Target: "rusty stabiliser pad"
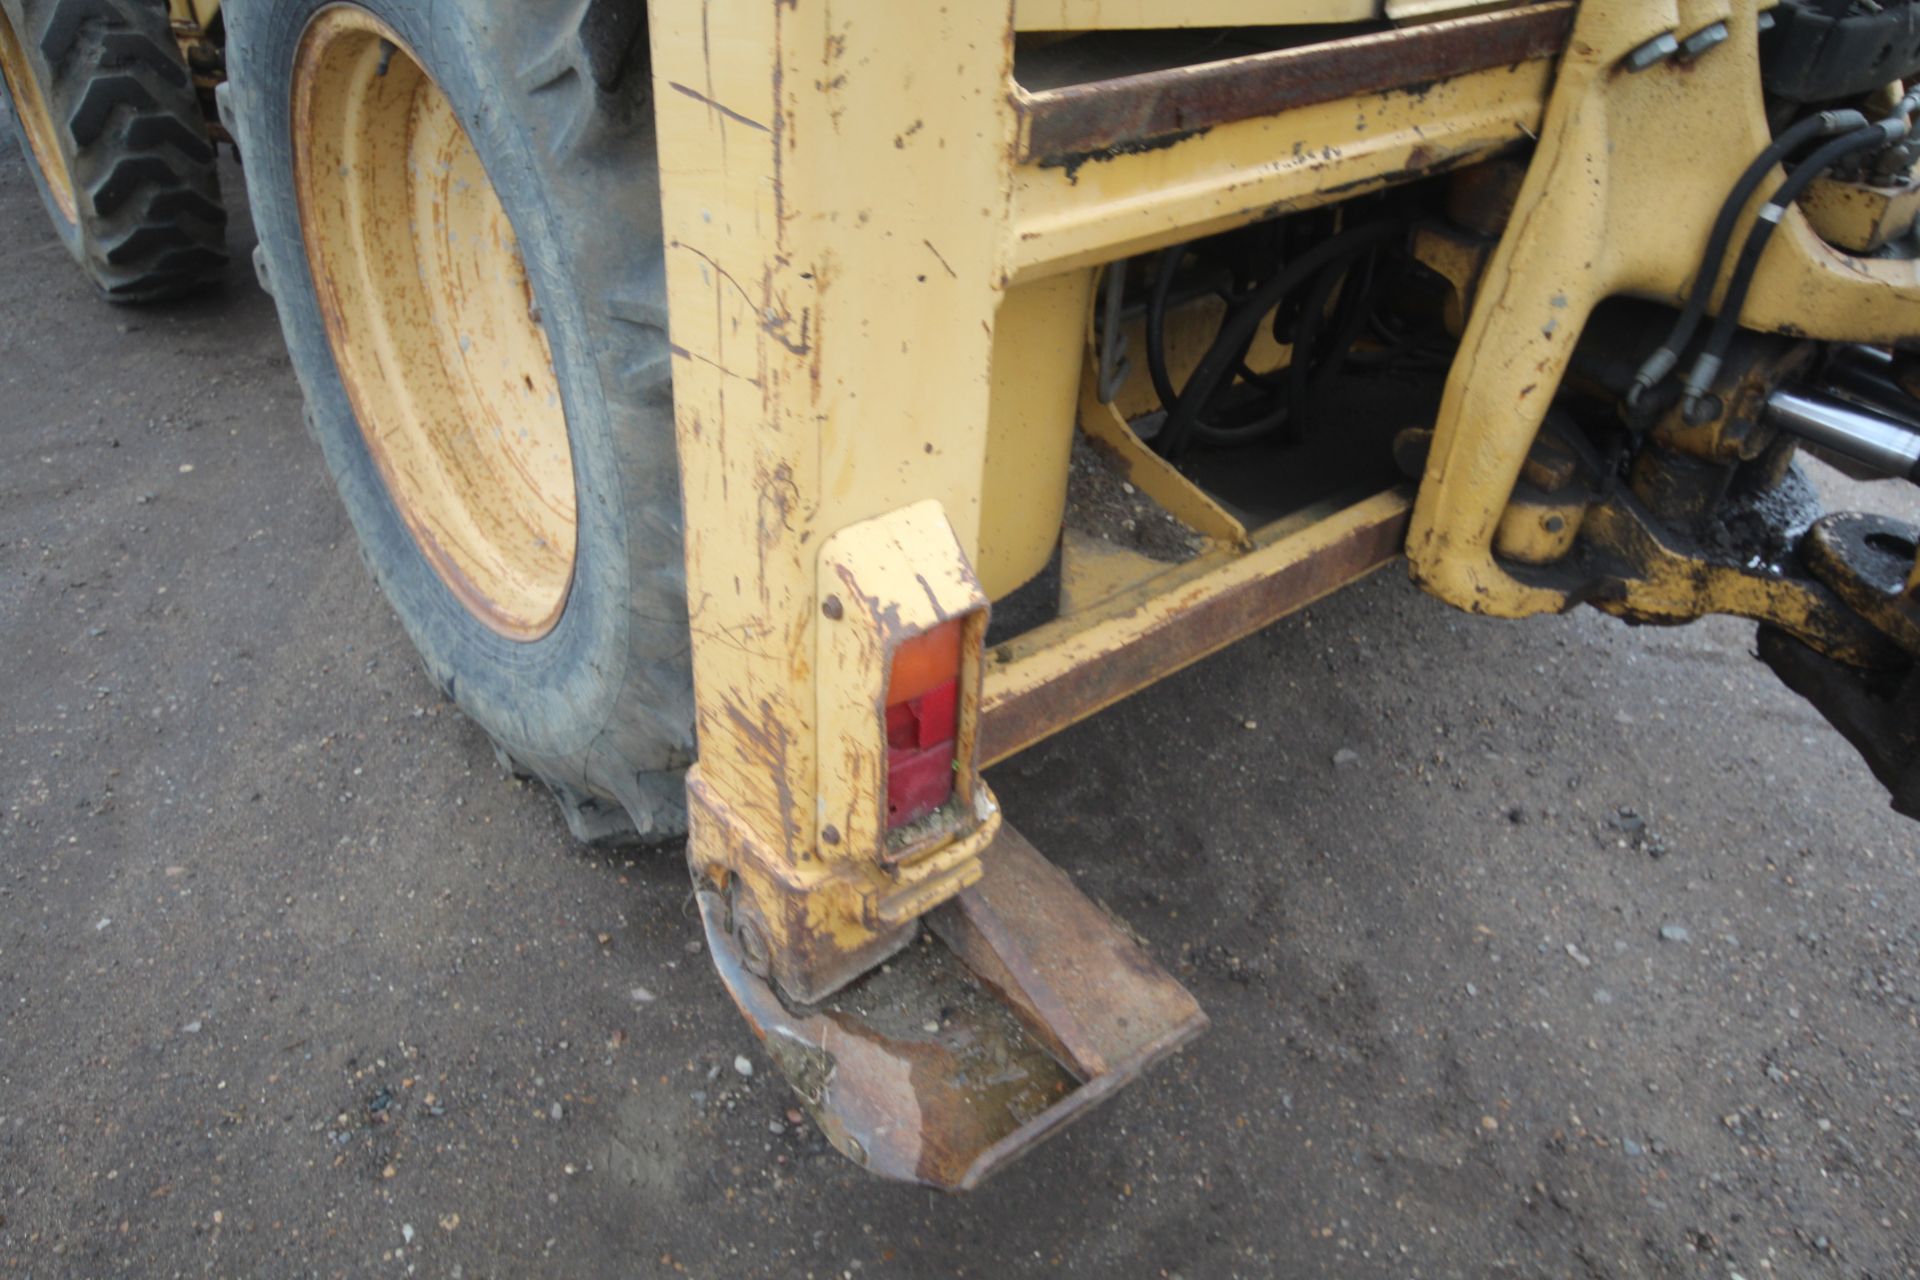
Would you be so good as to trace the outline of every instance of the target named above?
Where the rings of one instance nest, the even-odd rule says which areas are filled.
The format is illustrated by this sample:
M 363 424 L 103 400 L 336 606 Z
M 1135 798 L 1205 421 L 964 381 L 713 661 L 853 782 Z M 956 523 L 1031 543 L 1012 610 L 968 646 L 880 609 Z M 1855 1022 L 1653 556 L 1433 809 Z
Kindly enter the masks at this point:
M 833 1146 L 876 1174 L 950 1190 L 967 1190 L 1112 1094 L 1207 1027 L 1206 1016 L 1190 993 L 1151 959 L 1118 924 L 1008 825 L 984 854 L 984 878 L 926 917 L 933 933 L 834 997 L 808 1009 L 791 1008 L 747 968 L 728 927 L 725 895 L 705 889 L 697 894 L 713 961 L 739 1007 Z

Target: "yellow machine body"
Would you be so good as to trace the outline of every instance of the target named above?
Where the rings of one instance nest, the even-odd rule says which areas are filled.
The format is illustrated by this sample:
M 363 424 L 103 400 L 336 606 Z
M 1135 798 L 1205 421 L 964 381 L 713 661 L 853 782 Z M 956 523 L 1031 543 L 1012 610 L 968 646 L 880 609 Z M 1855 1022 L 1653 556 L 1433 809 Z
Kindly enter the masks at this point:
M 774 948 L 815 957 L 809 977 L 790 976 L 789 993 L 829 992 L 907 936 L 878 904 L 926 885 L 957 892 L 979 843 L 972 817 L 960 816 L 947 851 L 890 867 L 852 843 L 821 840 L 834 815 L 821 800 L 847 744 L 818 671 L 823 599 L 837 588 L 824 556 L 853 529 L 918 502 L 938 505 L 940 536 L 899 544 L 900 563 L 974 575 L 987 597 L 1000 598 L 1042 570 L 1058 543 L 1075 422 L 1128 446 L 1135 480 L 1207 533 L 1210 549 L 1107 618 L 1098 608 L 1144 586 L 1137 582 L 1021 641 L 985 664 L 983 732 L 995 757 L 1082 716 L 1245 630 L 1165 652 L 1091 698 L 1040 708 L 1046 691 L 1154 634 L 1157 615 L 1185 612 L 1244 578 L 1257 580 L 1338 530 L 1390 528 L 1407 507 L 1404 493 L 1256 538 L 1131 439 L 1121 418 L 1090 426 L 1081 395 L 1095 278 L 1106 262 L 1488 157 L 1532 137 L 1544 116 L 1565 5 L 1531 6 L 1519 53 L 1429 86 L 1329 96 L 1283 113 L 1225 121 L 1177 144 L 1072 163 L 1042 150 L 1074 91 L 1024 91 L 1013 78 L 1015 27 L 1115 21 L 1114 7 L 1054 3 L 1041 21 L 1030 10 L 957 5 L 934 14 L 887 4 L 814 8 L 727 4 L 655 7 L 652 34 L 660 135 L 701 756 L 692 776 L 693 860 L 714 875 L 743 874 L 759 899 L 793 894 L 799 877 L 849 886 L 801 913 L 762 906 Z M 1344 581 L 1391 558 L 1389 535 L 1350 559 Z M 1008 742 L 993 708 L 1025 705 L 1030 725 Z M 1486 17 L 1451 19 L 1462 47 L 1478 42 Z M 931 62 L 908 54 L 932 41 L 951 55 Z
M 1774 139 L 1760 38 L 1779 0 L 1022 0 L 930 6 L 890 0 L 652 0 L 647 17 L 663 223 L 698 759 L 687 774 L 688 858 L 716 967 L 835 1145 L 882 1174 L 968 1187 L 1205 1027 L 1193 998 L 1013 830 L 980 770 L 1402 556 L 1419 586 L 1460 609 L 1513 619 L 1591 604 L 1631 621 L 1668 624 L 1722 612 L 1760 621 L 1762 655 L 1858 743 L 1903 804 L 1919 812 L 1920 572 L 1908 533 L 1853 517 L 1822 520 L 1779 557 L 1727 557 L 1695 534 L 1724 513 L 1730 476 L 1789 492 L 1795 441 L 1777 427 L 1774 396 L 1826 367 L 1830 347 L 1879 354 L 1886 383 L 1920 391 L 1920 247 L 1908 243 L 1920 200 L 1916 172 L 1824 177 L 1799 205 L 1769 203 L 1785 172 L 1766 174 L 1734 222 L 1736 244 L 1766 220 L 1778 228 L 1746 275 L 1731 254 L 1703 281 L 1703 247 L 1743 171 Z M 1376 466 L 1327 472 L 1329 452 L 1302 453 L 1291 500 L 1263 509 L 1165 444 L 1175 416 L 1164 385 L 1206 366 L 1237 282 L 1163 306 L 1186 249 L 1299 225 L 1346 235 L 1349 214 L 1412 192 L 1444 192 L 1444 215 L 1410 218 L 1397 235 L 1448 345 L 1434 407 L 1420 421 L 1342 421 L 1391 442 Z M 1632 456 L 1599 459 L 1564 400 L 1606 372 L 1582 345 L 1668 317 L 1701 285 L 1711 321 L 1737 280 L 1740 347 L 1706 397 L 1658 404 L 1624 434 Z M 383 143 L 329 86 L 386 78 L 396 42 L 344 7 L 315 21 L 360 33 L 300 106 L 302 174 L 360 172 Z M 964 1039 L 1024 1064 L 1016 1090 L 938 1034 L 905 1039 L 835 1002 L 856 982 L 941 990 L 940 962 L 991 994 Z M 503 636 L 537 637 L 565 605 L 570 525 L 552 535 L 553 562 L 490 577 L 457 554 L 442 576 L 491 583 Z M 412 195 L 359 199 L 321 229 L 315 275 L 371 290 L 365 259 Z M 174 31 L 209 103 L 223 71 L 221 0 L 168 0 Z M 1249 384 L 1293 376 L 1297 341 L 1275 315 L 1233 353 Z M 444 341 L 451 332 L 386 337 L 346 311 L 345 370 L 376 384 L 384 352 Z M 530 371 L 552 364 L 537 318 L 512 288 L 496 308 Z M 1091 530 L 1079 514 L 1086 484 L 1104 484 L 1122 529 L 1161 528 L 1158 549 Z M 398 489 L 408 519 L 433 525 L 454 485 Z M 418 422 L 461 428 L 472 408 L 426 394 Z M 928 774 L 915 733 L 937 721 L 951 759 Z M 894 819 L 909 758 L 930 806 Z M 564 490 L 574 463 L 557 447 L 537 453 L 552 490 Z M 1149 254 L 1162 265 L 1151 310 L 1135 305 Z M 464 230 L 504 223 L 498 205 L 475 205 Z M 1036 623 L 1006 626 L 1037 593 L 1048 602 Z M 1309 316 L 1339 314 L 1350 282 Z
M 1055 0 L 929 8 L 868 0 L 822 4 L 655 3 L 651 33 L 661 156 L 700 758 L 688 781 L 695 881 L 733 905 L 708 919 L 787 1000 L 816 1004 L 906 945 L 921 915 L 976 883 L 1007 828 L 976 770 L 1405 553 L 1418 583 L 1459 608 L 1514 618 L 1591 601 L 1633 620 L 1671 622 L 1723 611 L 1767 621 L 1832 658 L 1869 663 L 1885 657 L 1882 636 L 1837 611 L 1827 590 L 1703 563 L 1650 525 L 1638 496 L 1568 490 L 1564 470 L 1536 450 L 1587 321 L 1610 298 L 1681 302 L 1724 194 L 1770 137 L 1761 99 L 1756 0 L 1588 0 L 1524 4 Z M 1103 369 L 1097 321 L 1106 271 L 1137 255 L 1492 161 L 1515 177 L 1486 201 L 1490 235 L 1420 232 L 1415 253 L 1453 288 L 1447 312 L 1460 340 L 1418 483 L 1334 495 L 1256 526 L 1143 444 L 1130 423 L 1152 400 L 1143 371 Z M 1058 617 L 990 649 L 969 624 L 960 802 L 904 857 L 885 857 L 874 695 L 885 686 L 889 637 L 1005 599 L 1053 564 L 1060 576 Z M 1913 260 L 1852 257 L 1791 208 L 1750 289 L 1742 327 L 1807 339 L 1890 345 L 1920 333 L 1920 275 Z M 1221 62 L 1031 88 L 1021 80 L 1023 51 L 1099 28 L 1356 23 L 1349 32 Z M 1061 532 L 1077 439 L 1194 533 L 1193 555 L 1167 564 Z M 1628 564 L 1604 593 L 1583 593 L 1522 572 L 1563 562 L 1579 547 Z M 1636 49 L 1715 28 L 1726 39 L 1701 56 L 1627 70 Z M 1671 428 L 1662 446 L 1713 460 L 1728 449 L 1716 430 Z M 1885 207 L 1814 214 L 1871 236 Z M 1287 352 L 1269 342 L 1247 358 L 1284 368 Z

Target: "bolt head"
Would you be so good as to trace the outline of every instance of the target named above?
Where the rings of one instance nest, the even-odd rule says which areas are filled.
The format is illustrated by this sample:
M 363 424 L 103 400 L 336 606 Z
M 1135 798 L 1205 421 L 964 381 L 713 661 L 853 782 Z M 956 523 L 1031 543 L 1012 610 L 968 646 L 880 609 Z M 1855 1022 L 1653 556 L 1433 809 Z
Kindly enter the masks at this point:
M 743 962 L 750 972 L 764 978 L 770 970 L 770 949 L 764 932 L 755 920 L 735 918 L 735 935 L 740 947 Z
M 1622 63 L 1629 72 L 1642 72 L 1665 61 L 1679 51 L 1680 46 L 1678 40 L 1670 31 L 1654 37 L 1625 55 Z

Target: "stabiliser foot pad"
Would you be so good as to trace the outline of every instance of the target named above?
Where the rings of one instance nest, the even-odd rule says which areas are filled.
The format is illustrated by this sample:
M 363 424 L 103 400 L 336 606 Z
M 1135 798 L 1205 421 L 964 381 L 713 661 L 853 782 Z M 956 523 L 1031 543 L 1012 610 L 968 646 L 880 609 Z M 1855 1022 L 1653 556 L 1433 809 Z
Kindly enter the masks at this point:
M 820 1005 L 792 1007 L 747 966 L 729 928 L 726 895 L 702 887 L 697 895 L 714 964 L 739 1007 L 833 1146 L 876 1174 L 950 1190 L 966 1190 L 1093 1107 L 1205 1029 L 1208 1020 L 1193 997 L 1114 920 L 1008 825 L 985 852 L 983 879 L 926 917 L 930 934 Z

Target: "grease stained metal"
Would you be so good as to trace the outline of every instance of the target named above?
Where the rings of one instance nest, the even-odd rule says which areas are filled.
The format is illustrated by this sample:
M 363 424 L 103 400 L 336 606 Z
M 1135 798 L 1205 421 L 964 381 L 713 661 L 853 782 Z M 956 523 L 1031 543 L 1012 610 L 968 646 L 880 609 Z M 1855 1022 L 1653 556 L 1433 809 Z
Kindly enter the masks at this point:
M 1187 128 L 1145 139 L 1121 141 L 1099 147 L 1046 156 L 1039 161 L 1040 168 L 1061 168 L 1069 183 L 1077 184 L 1079 170 L 1088 162 L 1110 160 L 1126 155 L 1137 155 L 1170 148 L 1190 139 L 1201 136 L 1208 131 L 1204 128 Z
M 1888 789 L 1893 809 L 1920 821 L 1920 665 L 1901 673 L 1869 672 L 1822 656 L 1777 627 L 1762 624 L 1758 633 L 1757 653 L 1788 688 L 1811 703 L 1861 755 L 1876 778 Z
M 1833 590 L 1849 608 L 1859 613 L 1910 655 L 1920 658 L 1920 600 L 1910 593 L 1907 582 L 1916 571 L 1916 549 L 1920 544 L 1920 530 L 1899 520 L 1875 514 L 1843 513 L 1827 515 L 1814 523 L 1803 545 L 1809 569 Z

